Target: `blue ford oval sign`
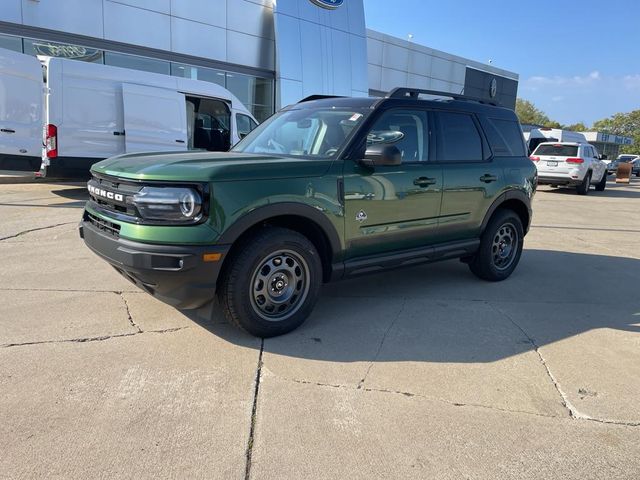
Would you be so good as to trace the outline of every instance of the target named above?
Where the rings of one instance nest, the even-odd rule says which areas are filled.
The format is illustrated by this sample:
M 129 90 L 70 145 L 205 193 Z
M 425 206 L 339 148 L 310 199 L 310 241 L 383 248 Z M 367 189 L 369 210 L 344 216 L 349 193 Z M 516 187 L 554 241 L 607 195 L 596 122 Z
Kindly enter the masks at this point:
M 332 9 L 330 10 L 336 9 L 343 5 L 344 1 L 345 0 L 310 0 L 311 2 L 320 7 L 327 9 Z

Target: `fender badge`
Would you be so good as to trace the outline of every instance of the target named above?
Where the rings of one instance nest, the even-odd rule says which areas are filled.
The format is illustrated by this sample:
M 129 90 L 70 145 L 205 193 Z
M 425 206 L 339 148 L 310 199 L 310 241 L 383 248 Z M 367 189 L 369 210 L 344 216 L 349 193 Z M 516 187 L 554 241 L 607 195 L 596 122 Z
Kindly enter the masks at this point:
M 365 211 L 363 209 L 356 214 L 356 220 L 361 223 L 365 221 L 368 217 Z

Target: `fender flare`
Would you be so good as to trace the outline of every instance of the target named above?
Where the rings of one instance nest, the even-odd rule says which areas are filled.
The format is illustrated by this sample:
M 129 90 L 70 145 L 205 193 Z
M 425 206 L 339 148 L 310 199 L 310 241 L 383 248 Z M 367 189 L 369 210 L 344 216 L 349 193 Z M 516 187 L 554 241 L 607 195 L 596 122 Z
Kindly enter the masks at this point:
M 342 248 L 339 235 L 334 226 L 324 213 L 314 207 L 304 204 L 292 202 L 280 202 L 259 207 L 244 215 L 239 218 L 229 227 L 222 234 L 217 243 L 222 244 L 233 244 L 243 234 L 252 227 L 270 218 L 287 215 L 303 217 L 313 222 L 323 231 L 330 245 L 334 259 L 342 250 Z
M 526 194 L 526 193 L 520 190 L 510 190 L 500 195 L 492 204 L 489 208 L 485 216 L 481 225 L 481 232 L 484 232 L 491 218 L 497 209 L 508 200 L 518 200 L 525 206 L 529 214 L 529 220 L 528 225 L 524 225 L 525 234 L 528 231 L 530 226 L 532 213 L 530 198 Z

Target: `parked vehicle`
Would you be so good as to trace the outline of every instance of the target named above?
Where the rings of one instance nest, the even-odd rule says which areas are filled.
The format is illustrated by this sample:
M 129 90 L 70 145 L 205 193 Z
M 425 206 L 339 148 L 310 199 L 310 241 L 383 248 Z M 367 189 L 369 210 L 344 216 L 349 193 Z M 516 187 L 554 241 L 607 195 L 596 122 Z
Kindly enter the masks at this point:
M 566 130 L 543 127 L 538 128 L 534 128 L 529 131 L 524 133 L 525 141 L 527 145 L 529 154 L 531 154 L 536 149 L 539 144 L 547 142 L 564 142 L 587 143 L 586 137 L 582 133 Z
M 538 183 L 556 186 L 565 186 L 576 187 L 578 194 L 587 195 L 591 185 L 595 185 L 596 190 L 604 191 L 606 187 L 607 175 L 606 166 L 598 153 L 596 148 L 589 144 L 568 142 L 560 143 L 549 142 L 540 144 L 533 153 L 530 158 L 536 165 L 538 173 Z
M 314 98 L 286 108 L 269 119 L 227 153 L 129 154 L 94 164 L 88 186 L 90 195 L 79 231 L 89 247 L 142 289 L 179 308 L 198 308 L 217 296 L 228 320 L 255 335 L 265 337 L 287 333 L 303 323 L 316 304 L 321 283 L 402 266 L 460 257 L 477 277 L 492 281 L 506 280 L 518 265 L 531 217 L 531 202 L 536 186 L 536 169 L 527 157 L 520 126 L 513 110 L 481 103 L 464 96 L 401 88 L 390 92 L 386 98 Z M 446 101 L 421 100 L 419 94 L 454 97 Z
M 632 163 L 632 174 L 635 174 L 636 176 L 640 176 L 640 162 L 636 161 L 640 159 L 640 156 L 636 155 L 628 154 L 622 154 L 617 157 L 617 159 L 611 162 L 607 167 L 609 174 L 615 174 L 617 170 L 619 163 L 623 162 L 626 163 Z
M 108 157 L 128 152 L 202 149 L 212 151 L 226 151 L 258 124 L 238 99 L 227 90 L 214 83 L 52 57 L 35 57 L 0 49 L 0 169 L 42 171 L 44 175 L 87 176 L 91 164 Z

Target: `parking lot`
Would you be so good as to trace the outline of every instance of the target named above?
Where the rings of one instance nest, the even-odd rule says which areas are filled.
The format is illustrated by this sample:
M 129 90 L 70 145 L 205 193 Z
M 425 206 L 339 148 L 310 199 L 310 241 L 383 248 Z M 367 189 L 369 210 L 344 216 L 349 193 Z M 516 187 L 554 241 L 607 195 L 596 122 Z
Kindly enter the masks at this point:
M 262 341 L 234 330 L 214 311 L 178 312 L 136 289 L 84 246 L 76 231 L 86 195 L 82 184 L 0 184 L 0 478 L 210 478 L 231 479 L 513 478 L 638 479 L 640 461 L 640 178 L 627 186 L 609 183 L 606 190 L 583 197 L 570 190 L 541 188 L 534 201 L 534 219 L 519 268 L 507 282 L 494 284 L 478 281 L 461 262 L 453 261 L 371 276 L 326 286 L 315 312 L 304 326 L 287 336 Z

